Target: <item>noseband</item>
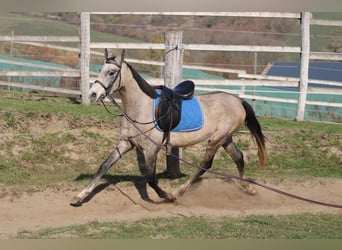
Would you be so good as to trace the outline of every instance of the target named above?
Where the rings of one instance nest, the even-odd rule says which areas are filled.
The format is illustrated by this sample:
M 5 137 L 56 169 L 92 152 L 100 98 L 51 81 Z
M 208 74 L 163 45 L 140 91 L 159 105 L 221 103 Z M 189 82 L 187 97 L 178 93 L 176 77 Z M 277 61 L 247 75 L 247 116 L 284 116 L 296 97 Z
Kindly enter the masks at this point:
M 106 96 L 109 96 L 114 84 L 120 76 L 119 84 L 118 89 L 120 89 L 121 85 L 121 65 L 123 64 L 120 65 L 113 61 L 106 61 L 106 63 L 110 63 L 113 64 L 119 68 L 119 69 L 116 75 L 111 83 L 106 87 L 103 82 L 102 82 L 99 80 L 95 80 L 94 83 L 96 83 L 100 85 L 105 91 Z

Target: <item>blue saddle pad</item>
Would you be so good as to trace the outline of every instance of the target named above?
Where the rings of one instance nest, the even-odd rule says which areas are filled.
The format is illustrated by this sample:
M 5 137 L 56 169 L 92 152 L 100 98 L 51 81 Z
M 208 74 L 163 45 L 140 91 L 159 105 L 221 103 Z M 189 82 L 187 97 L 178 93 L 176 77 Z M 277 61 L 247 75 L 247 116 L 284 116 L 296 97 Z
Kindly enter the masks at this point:
M 171 130 L 173 132 L 187 132 L 194 131 L 198 130 L 202 128 L 204 123 L 204 119 L 202 109 L 199 102 L 195 96 L 192 99 L 188 100 L 183 100 L 182 103 L 181 119 L 179 123 L 176 127 Z M 156 118 L 155 117 L 155 110 L 157 106 L 159 103 L 159 98 L 155 98 L 157 99 L 154 99 L 153 110 L 152 109 L 154 121 Z M 155 121 L 155 125 L 158 130 L 162 131 L 159 127 L 156 121 Z M 160 90 L 157 90 L 158 94 L 160 94 Z

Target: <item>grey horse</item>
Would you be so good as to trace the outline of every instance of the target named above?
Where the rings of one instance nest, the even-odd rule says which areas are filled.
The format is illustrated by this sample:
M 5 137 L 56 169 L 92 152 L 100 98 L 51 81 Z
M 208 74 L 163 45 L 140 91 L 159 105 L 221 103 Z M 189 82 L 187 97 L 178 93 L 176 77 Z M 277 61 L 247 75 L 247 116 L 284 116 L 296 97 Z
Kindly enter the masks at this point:
M 236 164 L 239 173 L 241 186 L 248 194 L 253 194 L 257 191 L 252 185 L 245 181 L 243 153 L 235 146 L 232 137 L 233 133 L 244 123 L 250 131 L 257 145 L 260 166 L 264 165 L 266 157 L 265 139 L 259 123 L 251 106 L 244 100 L 225 92 L 210 92 L 196 96 L 202 108 L 204 119 L 204 123 L 201 129 L 190 132 L 170 132 L 169 147 L 187 147 L 205 141 L 207 142 L 205 153 L 199 169 L 191 176 L 187 182 L 173 192 L 167 192 L 159 188 L 156 177 L 156 163 L 157 155 L 163 146 L 163 133 L 155 128 L 151 129 L 151 125 L 143 124 L 153 120 L 152 108 L 153 100 L 158 96 L 154 87 L 146 82 L 136 71 L 133 67 L 124 60 L 124 49 L 121 56 L 108 58 L 106 49 L 105 62 L 97 79 L 89 91 L 89 96 L 95 101 L 101 100 L 115 92 L 119 93 L 124 111 L 132 120 L 141 122 L 133 124 L 124 116 L 121 121 L 120 140 L 118 144 L 108 157 L 102 164 L 91 181 L 75 198 L 73 204 L 81 205 L 84 200 L 94 189 L 98 180 L 126 153 L 134 148 L 141 152 L 145 159 L 147 183 L 155 190 L 159 197 L 171 201 L 176 200 L 178 196 L 183 194 L 212 164 L 216 152 L 221 146 L 230 155 Z M 147 140 L 146 135 L 154 141 Z M 147 131 L 145 136 L 141 131 Z

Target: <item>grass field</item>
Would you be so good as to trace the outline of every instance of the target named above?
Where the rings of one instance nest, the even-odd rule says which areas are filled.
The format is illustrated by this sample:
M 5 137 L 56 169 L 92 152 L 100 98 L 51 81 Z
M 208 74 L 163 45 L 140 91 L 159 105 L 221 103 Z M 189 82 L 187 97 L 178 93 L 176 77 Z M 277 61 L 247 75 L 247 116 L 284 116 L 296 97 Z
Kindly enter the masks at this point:
M 322 214 L 318 215 L 308 214 L 300 214 L 302 215 L 279 216 L 251 216 L 235 218 L 229 218 L 211 219 L 200 217 L 174 218 L 152 219 L 147 219 L 131 222 L 103 223 L 95 222 L 83 225 L 42 230 L 37 232 L 22 231 L 18 234 L 18 238 L 29 239 L 77 238 L 86 239 L 341 239 L 341 234 L 342 216 L 338 215 L 330 215 Z

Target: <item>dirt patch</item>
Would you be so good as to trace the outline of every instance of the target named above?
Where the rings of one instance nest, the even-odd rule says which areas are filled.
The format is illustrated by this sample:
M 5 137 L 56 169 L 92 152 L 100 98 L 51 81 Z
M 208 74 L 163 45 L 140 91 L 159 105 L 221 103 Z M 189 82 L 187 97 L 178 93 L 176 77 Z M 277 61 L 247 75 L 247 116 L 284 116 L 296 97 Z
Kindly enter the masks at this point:
M 272 215 L 302 213 L 342 213 L 341 209 L 316 205 L 292 199 L 272 192 L 262 188 L 258 188 L 258 193 L 253 197 L 243 192 L 235 182 L 218 179 L 205 179 L 195 185 L 182 197 L 175 203 L 165 203 L 156 196 L 152 189 L 147 187 L 146 191 L 152 202 L 142 199 L 140 190 L 130 182 L 122 182 L 108 186 L 94 196 L 91 200 L 76 208 L 68 205 L 79 190 L 70 187 L 56 188 L 43 191 L 20 194 L 8 190 L 0 199 L 0 238 L 4 239 L 12 237 L 20 230 L 37 230 L 48 227 L 56 227 L 87 223 L 93 221 L 103 221 L 136 220 L 150 217 L 189 216 L 204 216 L 209 217 L 232 216 L 239 216 L 257 214 L 265 214 Z M 301 182 L 287 181 L 276 183 L 267 183 L 274 187 L 309 198 L 342 205 L 342 193 L 338 191 L 342 189 L 342 179 L 318 179 Z

